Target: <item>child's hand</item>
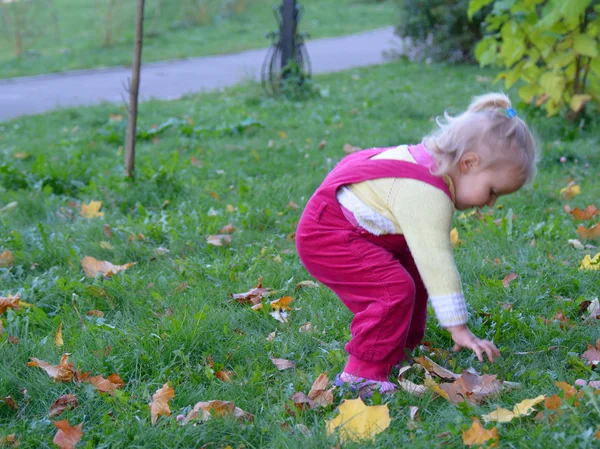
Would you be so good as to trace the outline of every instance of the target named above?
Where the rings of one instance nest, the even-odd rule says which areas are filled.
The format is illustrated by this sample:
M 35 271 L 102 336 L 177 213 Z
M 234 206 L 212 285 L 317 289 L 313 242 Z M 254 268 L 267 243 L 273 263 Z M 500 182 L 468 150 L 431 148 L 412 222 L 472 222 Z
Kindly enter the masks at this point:
M 484 351 L 486 353 L 490 362 L 494 362 L 494 355 L 500 358 L 500 353 L 496 346 L 490 341 L 477 338 L 465 324 L 460 326 L 450 327 L 447 329 L 450 331 L 455 344 L 453 348 L 454 352 L 456 352 L 463 348 L 470 349 L 475 352 L 480 362 L 484 363 L 483 355 Z

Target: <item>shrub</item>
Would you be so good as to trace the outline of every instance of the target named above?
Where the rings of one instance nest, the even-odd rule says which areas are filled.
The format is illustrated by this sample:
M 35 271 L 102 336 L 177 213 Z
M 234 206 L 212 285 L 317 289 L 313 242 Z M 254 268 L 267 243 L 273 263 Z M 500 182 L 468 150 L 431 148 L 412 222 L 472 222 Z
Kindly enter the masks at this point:
M 567 117 L 572 120 L 578 117 L 590 100 L 600 106 L 600 56 L 599 52 L 600 28 L 600 0 L 503 0 L 496 2 L 486 21 L 486 36 L 477 46 L 475 55 L 482 66 L 494 64 L 504 68 L 497 79 L 503 79 L 507 90 L 521 80 L 518 95 L 526 103 L 544 107 L 548 116 L 555 115 L 568 105 Z M 470 0 L 469 15 L 476 13 L 480 8 L 489 4 L 491 0 Z
M 409 38 L 413 43 L 413 49 L 417 49 L 422 55 L 437 61 L 446 61 L 455 62 L 462 61 L 475 62 L 473 51 L 476 43 L 483 37 L 482 26 L 482 21 L 491 8 L 484 8 L 469 20 L 467 16 L 467 10 L 470 0 L 397 0 L 400 10 L 400 24 L 395 31 L 400 38 Z

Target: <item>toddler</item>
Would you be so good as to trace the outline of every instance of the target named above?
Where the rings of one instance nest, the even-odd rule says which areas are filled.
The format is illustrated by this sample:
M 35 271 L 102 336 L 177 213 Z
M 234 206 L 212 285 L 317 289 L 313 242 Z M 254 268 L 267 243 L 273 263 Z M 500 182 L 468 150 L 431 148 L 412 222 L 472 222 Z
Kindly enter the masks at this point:
M 448 329 L 455 344 L 454 351 L 464 348 L 473 350 L 482 363 L 485 354 L 491 362 L 501 354 L 492 342 L 478 338 L 467 328 L 468 315 L 459 274 L 454 262 L 450 234 L 454 209 L 463 210 L 475 207 L 493 206 L 498 197 L 515 192 L 535 176 L 536 146 L 528 127 L 516 114 L 508 97 L 499 93 L 490 93 L 473 99 L 466 112 L 455 117 L 445 114 L 445 122 L 438 121 L 439 129 L 424 138 L 421 144 L 364 150 L 345 157 L 326 178 L 310 199 L 301 217 L 296 234 L 297 251 L 303 264 L 311 275 L 335 292 L 354 315 L 351 325 L 351 340 L 345 347 L 349 357 L 343 372 L 336 379 L 336 386 L 346 384 L 352 389 L 393 393 L 397 387 L 386 379 L 391 371 L 405 356 L 405 349 L 412 350 L 421 342 L 425 332 L 428 297 L 442 327 Z

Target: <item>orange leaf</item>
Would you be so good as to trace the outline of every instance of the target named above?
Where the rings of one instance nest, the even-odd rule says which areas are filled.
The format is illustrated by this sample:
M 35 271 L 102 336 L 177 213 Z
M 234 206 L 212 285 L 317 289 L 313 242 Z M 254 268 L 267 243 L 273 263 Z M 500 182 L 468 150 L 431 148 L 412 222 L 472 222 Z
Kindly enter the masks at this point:
M 231 382 L 231 377 L 234 373 L 231 371 L 221 370 L 214 373 L 215 377 L 216 377 L 223 382 Z
M 14 261 L 12 253 L 7 249 L 6 249 L 1 253 L 0 254 L 0 268 L 5 268 L 13 265 L 13 261 Z
M 90 204 L 82 204 L 80 214 L 83 217 L 88 218 L 103 217 L 105 212 L 99 212 L 102 206 L 102 202 L 98 201 L 90 201 Z
M 73 380 L 75 373 L 73 367 L 73 363 L 67 363 L 70 353 L 64 353 L 58 365 L 54 366 L 46 362 L 36 358 L 30 357 L 31 362 L 27 362 L 27 366 L 39 367 L 45 370 L 49 376 L 53 378 L 57 382 L 69 382 Z
M 59 429 L 55 436 L 53 440 L 54 444 L 58 445 L 60 449 L 73 449 L 82 437 L 83 436 L 82 427 L 82 423 L 72 427 L 66 419 L 61 421 L 53 421 L 54 425 Z
M 510 283 L 519 277 L 518 276 L 518 275 L 514 273 L 509 273 L 502 281 L 502 285 L 503 283 L 504 288 L 509 288 Z
M 104 313 L 102 311 L 98 310 L 91 310 L 86 313 L 87 316 L 93 316 L 102 318 L 104 317 Z
M 8 308 L 16 309 L 20 308 L 19 307 L 20 296 L 18 295 L 14 296 L 8 295 L 8 297 L 0 297 L 0 314 L 4 313 Z
M 492 439 L 499 440 L 499 435 L 497 427 L 493 427 L 492 429 L 488 430 L 484 428 L 479 420 L 475 418 L 470 429 L 466 431 L 463 431 L 463 440 L 464 444 L 469 446 L 486 444 L 485 443 Z M 498 447 L 498 441 L 494 441 L 489 447 Z
M 48 416 L 51 418 L 57 416 L 61 414 L 65 411 L 74 408 L 78 406 L 78 401 L 76 396 L 71 394 L 67 394 L 60 397 L 52 403 L 49 412 Z
M 327 389 L 328 379 L 326 373 L 321 373 L 318 377 L 313 384 L 307 396 L 314 401 L 318 405 L 325 407 L 333 403 L 333 393 L 331 389 L 329 390 Z
M 90 377 L 86 380 L 91 384 L 96 387 L 99 391 L 103 392 L 107 392 L 113 394 L 115 390 L 124 386 L 125 384 L 118 374 L 111 374 L 108 379 L 104 379 L 101 375 Z
M 170 416 L 171 412 L 168 403 L 172 398 L 173 400 L 175 394 L 174 389 L 169 386 L 168 383 L 165 383 L 162 388 L 157 390 L 156 392 L 152 397 L 152 402 L 149 404 L 151 412 L 151 421 L 154 425 L 160 415 Z
M 567 211 L 577 220 L 588 220 L 595 216 L 599 212 L 595 205 L 588 205 L 583 211 L 577 207 L 575 209 Z
M 596 223 L 596 224 L 589 228 L 589 229 L 582 225 L 578 226 L 576 231 L 582 238 L 589 239 L 593 239 L 600 238 L 600 223 Z
M 82 259 L 81 263 L 86 276 L 93 278 L 97 276 L 99 273 L 108 278 L 117 273 L 125 270 L 136 264 L 134 262 L 129 263 L 122 265 L 114 265 L 107 261 L 100 261 L 90 256 L 86 256 Z
M 219 230 L 219 234 L 230 234 L 234 232 L 235 230 L 234 226 L 230 223 L 228 223 L 228 224 L 224 226 Z
M 559 396 L 557 395 L 553 395 L 548 397 L 545 399 L 544 407 L 549 410 L 555 410 L 560 408 L 561 404 L 561 400 Z

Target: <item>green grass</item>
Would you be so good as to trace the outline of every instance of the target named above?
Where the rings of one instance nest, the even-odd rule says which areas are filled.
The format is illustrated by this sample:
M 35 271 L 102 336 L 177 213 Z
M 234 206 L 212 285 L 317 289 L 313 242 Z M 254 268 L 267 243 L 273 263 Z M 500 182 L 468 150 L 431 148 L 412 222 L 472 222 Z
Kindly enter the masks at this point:
M 255 84 L 170 102 L 152 102 L 141 105 L 140 130 L 147 131 L 173 117 L 206 129 L 201 135 L 187 134 L 182 123 L 138 143 L 136 181 L 122 179 L 123 122 L 109 117 L 125 113 L 122 107 L 112 105 L 66 110 L 0 124 L 0 206 L 17 201 L 17 208 L 0 214 L 0 250 L 9 249 L 14 254 L 14 267 L 0 269 L 0 294 L 18 294 L 34 307 L 4 313 L 0 341 L 0 397 L 13 396 L 20 408 L 16 411 L 0 402 L 0 436 L 15 433 L 23 448 L 50 448 L 56 430 L 46 415 L 51 403 L 65 393 L 77 394 L 80 406 L 56 418 L 83 424 L 82 448 L 193 448 L 209 443 L 211 448 L 305 447 L 328 448 L 335 446 L 335 437 L 326 437 L 324 420 L 333 418 L 342 398 L 336 393 L 334 406 L 325 410 L 287 413 L 293 391 L 307 391 L 320 373 L 327 371 L 331 378 L 343 368 L 351 315 L 326 288 L 294 290 L 296 283 L 309 278 L 294 251 L 293 234 L 303 206 L 329 170 L 341 159 L 344 143 L 364 147 L 416 142 L 433 127 L 433 117 L 447 108 L 454 112 L 466 106 L 470 97 L 493 89 L 486 80 L 495 74 L 468 67 L 398 63 L 316 78 L 321 95 L 301 101 L 267 99 Z M 583 191 L 570 205 L 584 207 L 600 198 L 597 176 L 600 165 L 597 127 L 566 139 L 558 120 L 532 119 L 542 140 L 544 155 L 536 182 L 531 187 L 499 200 L 489 221 L 455 217 L 463 244 L 455 251 L 470 309 L 472 330 L 481 337 L 493 338 L 504 354 L 497 364 L 480 363 L 467 352 L 435 359 L 452 370 L 472 368 L 523 384 L 521 389 L 495 398 L 480 407 L 456 407 L 430 394 L 417 399 L 402 391 L 388 401 L 393 424 L 372 443 L 349 444 L 344 447 L 437 447 L 463 447 L 461 431 L 470 427 L 471 418 L 540 394 L 557 394 L 554 382 L 599 377 L 577 357 L 600 336 L 599 326 L 583 324 L 578 303 L 599 296 L 599 272 L 578 271 L 579 260 L 598 249 L 574 250 L 566 241 L 576 237 L 574 221 L 564 212 L 558 191 L 573 178 Z M 528 417 L 499 427 L 501 448 L 592 448 L 600 413 L 596 404 L 568 407 L 555 422 Z M 106 376 L 117 372 L 127 384 L 115 397 L 95 392 L 88 384 L 54 383 L 41 369 L 25 366 L 31 356 L 56 364 L 64 351 L 79 369 Z M 281 324 L 266 313 L 232 302 L 229 293 L 248 291 L 262 275 L 265 285 L 295 297 L 289 324 Z M 229 400 L 256 417 L 251 425 L 216 418 L 200 426 L 181 426 L 174 418 L 201 400 Z M 110 279 L 86 279 L 79 263 L 84 256 L 137 265 Z M 151 426 L 148 404 L 153 393 L 167 381 L 175 390 L 171 417 L 162 417 Z M 426 338 L 437 348 L 451 348 L 450 336 L 430 317 Z M 205 239 L 229 222 L 236 227 L 230 246 L 209 246 Z M 81 203 L 102 200 L 104 218 L 85 219 L 78 215 Z M 207 357 L 234 373 L 231 383 L 222 383 L 207 369 Z M 408 405 L 420 406 L 421 426 L 412 432 L 407 426 Z M 542 322 L 560 310 L 575 324 L 570 329 Z M 278 372 L 269 357 L 293 359 L 297 369 Z M 228 131 L 249 118 L 262 124 L 232 135 Z M 53 335 L 62 322 L 65 347 L 56 348 Z M 310 439 L 289 430 L 300 422 L 312 431 Z M 500 281 L 512 271 L 520 276 L 506 290 Z M 85 316 L 91 309 L 104 311 L 104 320 Z M 301 333 L 299 327 L 309 320 L 317 332 Z M 506 218 L 511 210 L 516 220 L 495 225 L 492 220 Z M 169 254 L 155 256 L 157 247 L 168 248 Z M 103 234 L 105 224 L 112 228 L 112 239 Z M 20 338 L 17 346 L 8 341 L 9 335 Z M 298 210 L 288 207 L 290 199 L 301 206 Z M 30 155 L 23 160 L 14 156 L 23 151 Z M 108 241 L 114 249 L 102 249 L 102 241 Z M 512 311 L 503 310 L 502 303 L 512 303 Z M 265 338 L 277 330 L 274 342 Z M 514 353 L 540 350 L 527 356 Z
M 12 10 L 20 4 L 0 5 L 0 78 L 39 74 L 104 66 L 127 65 L 131 63 L 136 1 L 115 2 L 111 23 L 112 36 L 110 45 L 104 46 L 106 25 L 105 16 L 106 0 L 85 2 L 70 0 L 34 0 L 56 6 L 29 10 L 26 21 L 24 55 L 15 58 Z M 176 2 L 161 1 L 160 13 L 156 15 L 158 0 L 147 0 L 143 61 L 148 62 L 236 52 L 271 45 L 264 33 L 277 29 L 271 8 L 281 0 L 205 0 L 196 3 L 208 5 L 205 12 L 188 6 L 193 0 L 180 0 Z M 396 9 L 393 1 L 374 2 L 365 0 L 303 0 L 299 2 L 305 10 L 298 30 L 310 33 L 311 38 L 331 37 L 396 24 Z

